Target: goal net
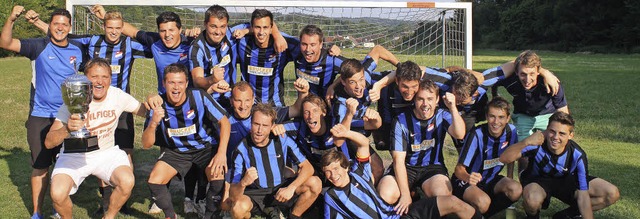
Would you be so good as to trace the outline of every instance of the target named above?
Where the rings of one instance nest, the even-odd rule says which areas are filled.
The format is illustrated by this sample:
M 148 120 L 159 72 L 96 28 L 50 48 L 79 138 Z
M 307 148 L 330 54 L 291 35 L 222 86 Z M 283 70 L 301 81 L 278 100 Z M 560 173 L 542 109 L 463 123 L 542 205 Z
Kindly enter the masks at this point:
M 103 4 L 107 10 L 116 10 L 122 12 L 125 20 L 141 30 L 156 31 L 155 16 L 164 11 L 173 11 L 180 15 L 183 28 L 190 28 L 203 25 L 204 13 L 209 6 L 216 4 L 224 6 L 230 14 L 230 25 L 248 22 L 254 9 L 263 8 L 271 11 L 280 30 L 292 36 L 298 36 L 301 29 L 309 23 L 321 27 L 325 36 L 324 42 L 328 45 L 338 45 L 342 50 L 342 55 L 351 58 L 362 59 L 373 46 L 382 45 L 403 61 L 410 60 L 424 66 L 441 67 L 456 65 L 472 69 L 471 60 L 471 3 L 409 2 L 339 1 L 216 1 L 194 0 L 166 1 L 148 0 L 67 0 L 66 7 L 73 15 L 73 32 L 77 34 L 103 34 L 102 22 L 88 11 L 93 4 Z M 131 79 L 131 93 L 140 100 L 146 95 L 156 91 L 157 82 L 153 60 L 136 60 Z M 285 72 L 286 77 L 285 84 L 292 84 L 295 78 L 293 63 L 289 63 Z M 292 104 L 295 96 L 295 89 L 287 87 L 287 104 Z M 377 71 L 393 69 L 390 64 L 380 61 Z

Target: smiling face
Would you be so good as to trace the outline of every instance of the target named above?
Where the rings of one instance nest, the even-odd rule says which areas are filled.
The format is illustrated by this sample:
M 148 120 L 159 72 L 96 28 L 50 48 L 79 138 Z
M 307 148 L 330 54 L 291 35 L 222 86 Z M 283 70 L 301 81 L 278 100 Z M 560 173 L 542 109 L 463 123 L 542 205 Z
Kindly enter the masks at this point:
M 494 107 L 488 107 L 488 111 L 486 116 L 490 135 L 496 138 L 501 136 L 510 119 L 510 115 L 502 109 Z
M 533 88 L 533 87 L 537 85 L 537 79 L 539 75 L 538 68 L 534 67 L 521 67 L 520 69 L 519 67 L 517 74 L 521 83 L 525 89 L 529 90 Z
M 256 45 L 261 48 L 266 48 L 268 47 L 271 30 L 272 26 L 270 17 L 263 17 L 261 18 L 257 18 L 252 21 L 252 25 L 251 26 L 253 34 L 254 34 L 255 40 Z
M 339 161 L 335 161 L 326 166 L 322 167 L 323 172 L 325 175 L 328 181 L 332 183 L 335 186 L 341 188 L 347 185 L 350 181 L 350 180 L 348 172 L 348 168 L 344 168 L 341 166 Z
M 163 84 L 166 90 L 167 102 L 173 105 L 179 105 L 183 103 L 186 99 L 187 79 L 185 74 L 180 72 L 165 72 L 165 76 Z
M 158 32 L 163 43 L 165 47 L 170 48 L 175 48 L 180 44 L 181 38 L 180 34 L 181 32 L 181 28 L 178 28 L 177 23 L 172 21 L 171 22 L 167 22 L 159 24 L 158 27 Z
M 233 89 L 231 98 L 231 102 L 234 110 L 235 116 L 241 119 L 244 119 L 249 117 L 250 116 L 252 107 L 254 102 L 254 98 L 252 90 L 249 88 L 242 90 L 235 88 L 237 89 Z
M 414 100 L 415 107 L 414 110 L 414 114 L 421 120 L 425 120 L 431 118 L 434 114 L 437 105 L 439 100 L 439 96 L 435 92 L 428 89 L 420 89 L 416 94 Z
M 53 16 L 51 21 L 49 25 L 49 32 L 51 36 L 52 37 L 50 37 L 53 43 L 59 46 L 64 46 L 68 43 L 67 39 L 71 26 L 70 19 L 67 17 L 63 15 L 56 15 L 54 16 Z
M 571 126 L 555 121 L 551 121 L 548 125 L 546 130 L 544 131 L 545 139 L 548 143 L 548 149 L 557 155 L 561 154 L 564 150 L 569 140 L 573 138 L 574 134 Z
M 322 40 L 319 35 L 314 35 L 302 34 L 301 36 L 300 43 L 300 47 L 302 54 L 307 62 L 310 63 L 314 63 L 318 61 L 319 60 L 322 46 Z
M 104 23 L 106 41 L 110 43 L 115 44 L 119 42 L 121 34 L 122 34 L 123 26 L 123 21 L 119 19 L 114 19 L 110 20 L 106 20 Z
M 324 118 L 325 118 L 326 114 L 319 106 L 311 102 L 308 101 L 303 103 L 303 117 L 305 122 L 309 128 L 309 129 L 312 134 L 319 135 L 323 134 L 326 130 L 325 126 L 326 126 Z
M 350 97 L 361 98 L 364 96 L 364 90 L 366 86 L 366 82 L 365 78 L 364 71 L 360 71 L 351 77 L 347 79 L 341 79 L 341 82 L 346 92 Z
M 219 44 L 222 41 L 226 34 L 228 25 L 228 21 L 225 17 L 221 19 L 213 16 L 211 16 L 206 24 L 205 23 L 206 36 L 209 41 L 215 44 Z
M 253 142 L 256 146 L 266 146 L 269 141 L 269 136 L 271 132 L 273 125 L 273 118 L 257 110 L 252 117 L 250 134 Z
M 100 102 L 106 97 L 109 88 L 111 83 L 111 69 L 104 66 L 96 65 L 91 68 L 86 70 L 86 76 L 92 83 L 93 101 Z
M 414 97 L 418 90 L 419 86 L 419 80 L 399 80 L 397 81 L 398 89 L 402 96 L 405 101 L 409 101 L 413 100 Z

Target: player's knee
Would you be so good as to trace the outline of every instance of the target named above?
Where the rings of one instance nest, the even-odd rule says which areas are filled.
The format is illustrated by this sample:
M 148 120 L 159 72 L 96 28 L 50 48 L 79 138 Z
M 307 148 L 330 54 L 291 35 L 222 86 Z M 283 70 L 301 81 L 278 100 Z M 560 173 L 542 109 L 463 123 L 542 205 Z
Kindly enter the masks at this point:
M 242 218 L 249 212 L 250 212 L 253 207 L 253 205 L 249 197 L 243 195 L 243 196 L 239 198 L 232 203 L 232 213 L 234 216 L 234 218 Z
M 617 202 L 620 198 L 620 193 L 618 187 L 612 185 L 606 189 L 606 194 L 607 194 L 605 198 L 605 204 L 608 206 L 613 204 Z
M 308 187 L 308 192 L 312 192 L 310 193 L 316 196 L 319 195 L 322 190 L 322 183 L 318 176 L 311 176 L 305 183 L 306 187 Z
M 522 187 L 519 183 L 515 182 L 514 182 L 507 184 L 506 196 L 512 201 L 516 201 L 521 197 L 522 193 Z
M 135 176 L 132 174 L 120 174 L 120 176 L 118 176 L 118 184 L 115 186 L 119 188 L 124 192 L 131 192 L 135 184 Z
M 392 176 L 384 176 L 380 181 L 377 188 L 377 191 L 379 191 L 380 196 L 385 202 L 390 203 L 394 203 L 398 200 L 400 196 L 398 187 L 394 180 Z
M 491 199 L 486 195 L 478 195 L 474 197 L 470 201 L 474 207 L 483 213 L 487 211 L 491 203 Z
M 54 184 L 51 185 L 50 194 L 51 198 L 54 203 L 59 203 L 65 200 L 69 195 L 70 188 L 64 188 L 64 186 L 58 186 Z
M 452 189 L 451 184 L 449 178 L 443 175 L 439 174 L 430 178 L 422 184 L 421 188 L 422 188 L 426 195 L 430 197 L 437 196 L 447 196 L 452 195 Z

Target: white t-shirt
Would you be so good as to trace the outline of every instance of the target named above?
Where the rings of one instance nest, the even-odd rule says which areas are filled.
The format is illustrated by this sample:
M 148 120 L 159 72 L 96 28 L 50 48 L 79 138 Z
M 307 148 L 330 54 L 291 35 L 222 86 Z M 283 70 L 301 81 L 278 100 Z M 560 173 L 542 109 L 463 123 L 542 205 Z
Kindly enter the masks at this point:
M 115 143 L 115 139 L 114 135 L 117 127 L 119 118 L 123 111 L 126 112 L 133 112 L 140 106 L 140 102 L 130 95 L 119 89 L 111 86 L 108 90 L 107 94 L 103 101 L 99 102 L 93 101 L 89 104 L 89 110 L 85 116 L 85 126 L 91 133 L 93 135 L 97 136 L 98 140 L 99 150 L 102 150 L 113 147 Z M 58 111 L 56 119 L 64 123 L 68 121 L 70 114 L 65 104 L 63 104 Z

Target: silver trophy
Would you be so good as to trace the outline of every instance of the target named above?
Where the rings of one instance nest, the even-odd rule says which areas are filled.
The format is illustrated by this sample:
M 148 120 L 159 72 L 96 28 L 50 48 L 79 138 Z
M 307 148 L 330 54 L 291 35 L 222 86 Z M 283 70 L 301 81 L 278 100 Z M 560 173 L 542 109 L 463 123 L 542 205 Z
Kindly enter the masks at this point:
M 83 120 L 87 111 L 88 113 L 89 105 L 92 100 L 92 84 L 85 75 L 79 74 L 75 74 L 65 79 L 61 85 L 62 97 L 65 104 L 71 114 L 79 114 Z M 98 149 L 97 138 L 96 136 L 91 136 L 90 131 L 83 126 L 80 130 L 71 132 L 69 137 L 64 140 L 64 153 L 77 153 L 93 151 Z

